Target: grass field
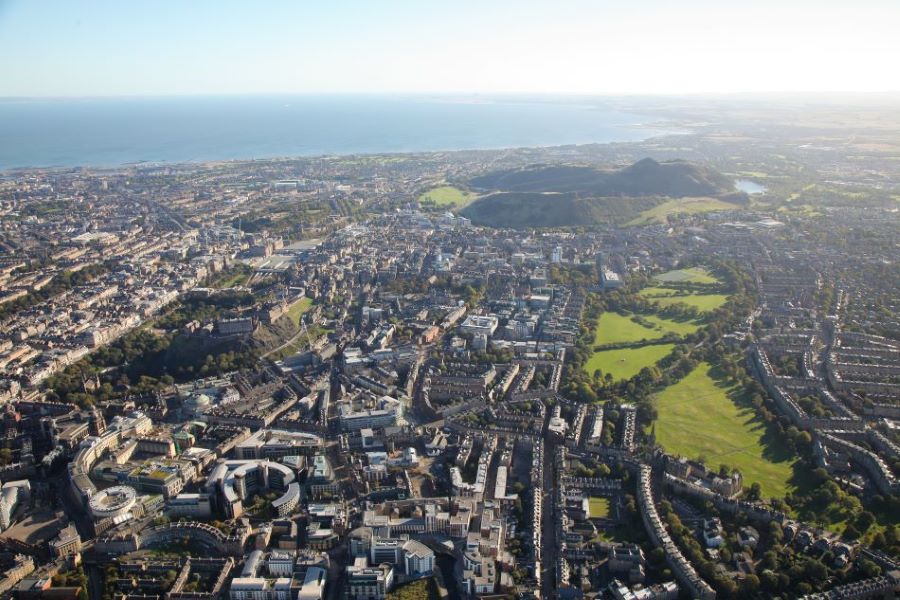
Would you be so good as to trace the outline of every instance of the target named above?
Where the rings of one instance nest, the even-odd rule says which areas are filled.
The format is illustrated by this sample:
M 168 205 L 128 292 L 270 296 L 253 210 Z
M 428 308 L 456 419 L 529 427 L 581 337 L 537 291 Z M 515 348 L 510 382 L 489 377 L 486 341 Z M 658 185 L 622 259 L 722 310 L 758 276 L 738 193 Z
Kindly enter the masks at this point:
M 717 278 L 712 275 L 705 269 L 698 267 L 692 267 L 684 269 L 674 270 L 655 276 L 653 280 L 669 283 L 687 283 L 710 284 L 715 284 L 719 282 Z
M 674 344 L 659 344 L 657 345 L 648 345 L 637 348 L 606 350 L 595 352 L 585 364 L 584 370 L 590 375 L 592 375 L 598 368 L 603 374 L 610 373 L 615 380 L 628 379 L 636 375 L 645 367 L 651 366 L 670 353 L 674 349 Z
M 732 210 L 740 208 L 736 205 L 713 198 L 703 197 L 697 198 L 687 198 L 673 199 L 640 213 L 636 218 L 628 222 L 627 225 L 645 225 L 655 223 L 665 223 L 670 215 L 696 214 L 708 212 Z
M 648 328 L 632 320 L 630 316 L 623 316 L 614 312 L 606 312 L 601 315 L 596 328 L 594 342 L 595 346 L 615 344 L 639 342 L 643 340 L 656 340 L 669 333 L 674 333 L 678 335 L 686 335 L 692 333 L 700 326 L 692 322 L 678 322 L 666 319 L 653 315 L 643 315 L 644 319 L 655 324 L 655 328 Z
M 630 317 L 613 312 L 604 312 L 598 321 L 595 332 L 594 345 L 601 345 L 637 342 L 643 340 L 653 340 L 662 337 L 665 332 L 650 329 L 632 321 Z
M 684 269 L 674 270 L 653 277 L 660 285 L 643 288 L 639 293 L 640 296 L 653 301 L 661 307 L 668 306 L 680 302 L 695 307 L 702 312 L 709 312 L 723 305 L 727 300 L 727 296 L 722 294 L 708 294 L 685 292 L 669 287 L 664 287 L 666 283 L 716 284 L 719 280 L 703 268 L 695 267 Z
M 717 469 L 721 463 L 739 469 L 743 475 L 745 488 L 756 482 L 760 483 L 763 497 L 783 497 L 786 492 L 795 489 L 798 478 L 794 471 L 796 459 L 779 441 L 770 439 L 752 407 L 741 405 L 736 389 L 715 378 L 712 367 L 702 362 L 698 367 L 679 382 L 662 391 L 657 398 L 658 418 L 655 423 L 656 439 L 668 452 L 694 459 L 702 457 L 710 468 Z
M 599 497 L 589 497 L 589 506 L 590 518 L 606 518 L 609 516 L 610 508 L 610 503 L 607 498 Z
M 673 333 L 682 336 L 689 335 L 699 330 L 700 324 L 694 321 L 676 321 L 664 318 L 654 315 L 643 315 L 643 318 L 653 323 L 658 327 L 663 330 L 663 333 Z
M 727 300 L 727 296 L 723 294 L 692 294 L 688 295 L 681 295 L 662 297 L 654 299 L 657 304 L 663 307 L 681 302 L 689 306 L 696 307 L 698 311 L 705 312 L 711 311 L 723 305 Z
M 299 325 L 301 316 L 311 308 L 313 299 L 305 297 L 300 299 L 290 306 L 286 314 L 293 321 L 295 325 Z
M 657 298 L 677 295 L 679 291 L 674 289 L 656 286 L 650 286 L 641 289 L 638 293 L 641 296 L 647 298 Z
M 243 285 L 248 281 L 250 277 L 249 273 L 238 272 L 224 280 L 219 283 L 219 288 L 229 288 L 238 286 Z
M 452 186 L 441 186 L 430 190 L 420 195 L 418 199 L 420 202 L 424 200 L 431 201 L 437 206 L 441 207 L 445 206 L 448 207 L 463 208 L 474 200 L 478 195 L 469 193 Z

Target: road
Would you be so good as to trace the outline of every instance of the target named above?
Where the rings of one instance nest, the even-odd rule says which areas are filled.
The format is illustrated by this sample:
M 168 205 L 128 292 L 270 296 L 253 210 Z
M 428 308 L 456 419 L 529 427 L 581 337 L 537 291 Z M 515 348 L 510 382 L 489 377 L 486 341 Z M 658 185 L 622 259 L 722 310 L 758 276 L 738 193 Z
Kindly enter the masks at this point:
M 557 599 L 556 567 L 558 559 L 559 546 L 557 536 L 557 529 L 558 516 L 556 512 L 555 496 L 557 479 L 555 466 L 556 444 L 549 440 L 549 436 L 545 438 L 544 455 L 543 482 L 542 541 L 541 583 L 543 599 Z

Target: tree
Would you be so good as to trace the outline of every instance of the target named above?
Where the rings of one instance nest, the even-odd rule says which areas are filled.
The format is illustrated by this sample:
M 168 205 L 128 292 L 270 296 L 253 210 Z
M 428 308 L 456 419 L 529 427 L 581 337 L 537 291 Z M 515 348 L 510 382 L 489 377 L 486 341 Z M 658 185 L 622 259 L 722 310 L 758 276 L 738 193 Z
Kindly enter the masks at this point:
M 753 482 L 750 487 L 747 493 L 747 499 L 751 501 L 758 501 L 761 496 L 761 485 L 757 482 Z
M 859 568 L 863 575 L 867 578 L 877 577 L 882 574 L 882 569 L 876 564 L 872 561 L 867 559 L 862 559 L 859 564 Z
M 779 590 L 779 579 L 777 574 L 769 569 L 767 569 L 761 572 L 760 582 L 763 589 L 770 593 L 775 592 Z
M 856 521 L 856 525 L 860 531 L 865 532 L 875 523 L 876 519 L 874 514 L 869 511 L 864 511 L 859 514 Z
M 817 483 L 823 483 L 829 479 L 829 476 L 827 470 L 821 467 L 814 469 L 812 473 L 814 478 Z
M 760 579 L 755 575 L 751 573 L 744 577 L 741 583 L 741 589 L 743 593 L 747 595 L 751 595 L 758 591 L 760 584 Z

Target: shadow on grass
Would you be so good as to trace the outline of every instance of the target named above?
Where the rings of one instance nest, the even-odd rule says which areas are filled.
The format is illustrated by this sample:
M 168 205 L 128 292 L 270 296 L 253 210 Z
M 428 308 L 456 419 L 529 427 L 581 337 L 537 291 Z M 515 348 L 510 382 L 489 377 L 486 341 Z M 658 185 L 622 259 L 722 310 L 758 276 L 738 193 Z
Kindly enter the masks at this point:
M 811 471 L 804 467 L 804 463 L 796 453 L 777 432 L 773 426 L 765 422 L 751 402 L 749 395 L 745 390 L 730 382 L 726 373 L 720 366 L 714 365 L 709 369 L 709 374 L 717 387 L 728 390 L 727 395 L 730 400 L 741 409 L 741 416 L 749 416 L 744 424 L 752 427 L 753 432 L 762 431 L 759 442 L 762 449 L 762 457 L 766 460 L 773 463 L 791 463 L 791 475 L 787 482 L 788 492 L 804 494 L 816 487 Z

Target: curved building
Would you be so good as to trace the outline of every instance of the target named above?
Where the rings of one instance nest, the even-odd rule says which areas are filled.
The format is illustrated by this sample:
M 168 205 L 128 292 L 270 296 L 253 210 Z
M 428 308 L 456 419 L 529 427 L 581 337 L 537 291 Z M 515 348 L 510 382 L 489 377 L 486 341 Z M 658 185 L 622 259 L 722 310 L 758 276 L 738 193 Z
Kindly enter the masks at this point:
M 265 491 L 283 492 L 281 496 L 272 502 L 272 506 L 279 516 L 285 516 L 293 512 L 300 500 L 300 489 L 293 471 L 287 466 L 269 460 L 222 460 L 213 469 L 206 483 L 206 491 L 215 501 L 216 508 L 227 518 L 237 518 L 243 514 L 243 502 L 255 495 Z
M 134 488 L 124 485 L 119 485 L 95 492 L 89 501 L 88 506 L 91 515 L 96 519 L 110 518 L 118 521 L 123 520 L 131 516 L 131 512 L 137 501 L 137 494 Z

